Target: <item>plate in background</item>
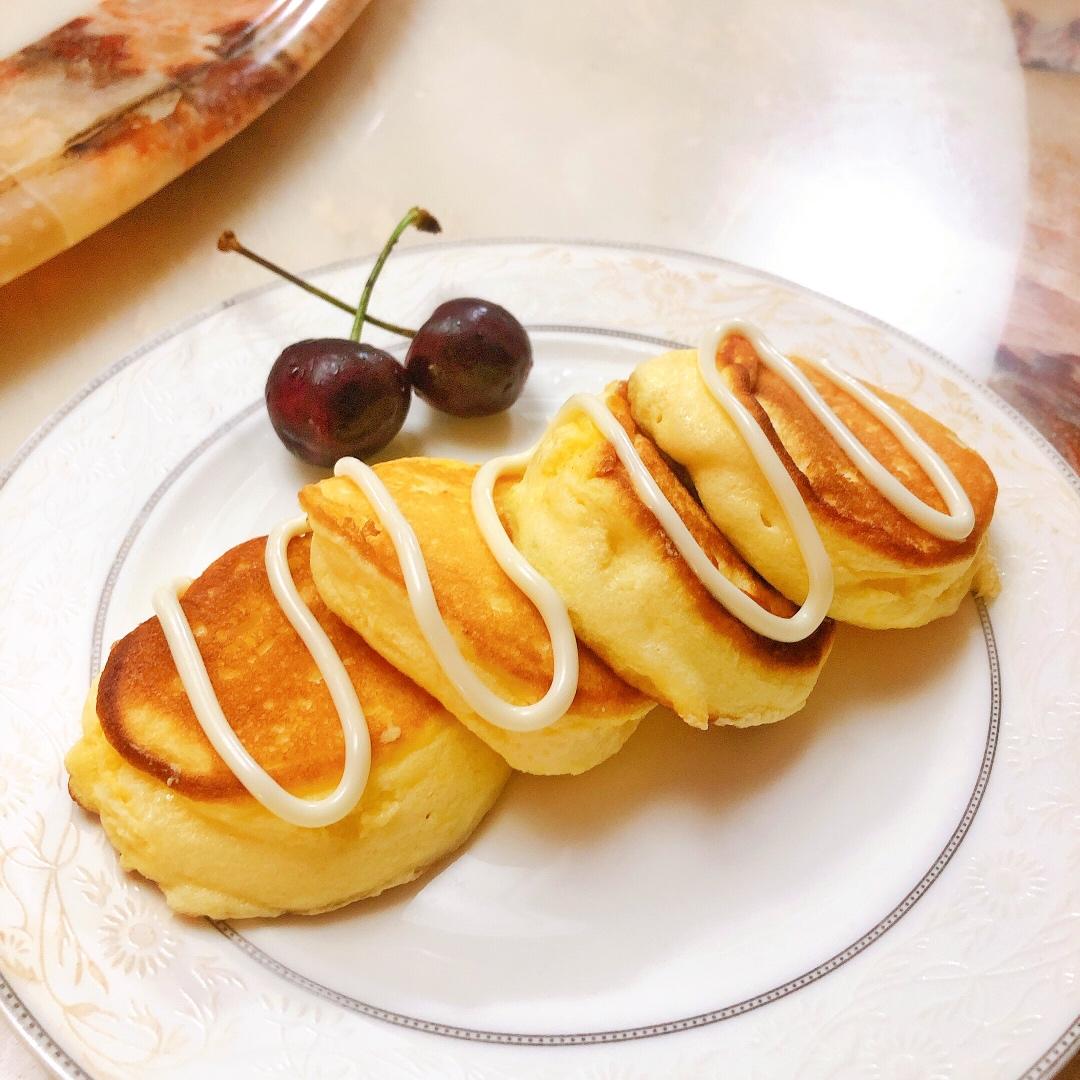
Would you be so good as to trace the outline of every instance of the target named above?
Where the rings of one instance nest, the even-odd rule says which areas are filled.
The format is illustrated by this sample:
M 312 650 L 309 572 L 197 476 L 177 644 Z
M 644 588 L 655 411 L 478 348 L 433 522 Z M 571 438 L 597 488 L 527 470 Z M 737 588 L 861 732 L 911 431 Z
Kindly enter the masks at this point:
M 87 236 L 159 189 L 245 127 L 290 88 L 323 56 L 366 5 L 365 0 L 74 0 L 45 0 L 44 10 L 5 12 L 0 47 L 18 47 L 0 57 L 0 286 Z M 55 8 L 56 23 L 47 16 Z

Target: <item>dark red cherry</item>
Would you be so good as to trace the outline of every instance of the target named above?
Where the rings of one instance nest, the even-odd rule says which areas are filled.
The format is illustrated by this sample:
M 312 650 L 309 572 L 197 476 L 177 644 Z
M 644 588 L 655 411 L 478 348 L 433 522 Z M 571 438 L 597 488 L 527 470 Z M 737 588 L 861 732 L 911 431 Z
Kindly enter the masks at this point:
M 461 417 L 487 416 L 508 409 L 520 395 L 532 366 L 531 342 L 523 326 L 511 313 L 497 304 L 477 298 L 457 298 L 439 305 L 417 332 L 408 351 L 406 369 L 417 395 L 434 408 Z
M 315 465 L 330 467 L 343 456 L 366 457 L 384 448 L 401 429 L 411 403 L 411 389 L 405 369 L 387 352 L 360 342 L 371 294 L 388 256 L 404 231 L 411 226 L 426 232 L 440 232 L 439 222 L 421 207 L 412 207 L 399 221 L 372 266 L 357 305 L 350 338 L 308 339 L 286 347 L 275 362 L 266 382 L 265 397 L 272 425 L 286 447 L 300 458 Z M 218 244 L 225 250 L 238 250 L 252 257 L 231 234 L 223 234 Z
M 342 456 L 367 457 L 384 448 L 400 430 L 410 407 L 410 384 L 403 366 L 386 351 L 348 339 L 325 338 L 304 340 L 286 347 L 273 364 L 266 383 L 265 396 L 270 419 L 278 436 L 290 451 L 311 464 L 330 467 Z

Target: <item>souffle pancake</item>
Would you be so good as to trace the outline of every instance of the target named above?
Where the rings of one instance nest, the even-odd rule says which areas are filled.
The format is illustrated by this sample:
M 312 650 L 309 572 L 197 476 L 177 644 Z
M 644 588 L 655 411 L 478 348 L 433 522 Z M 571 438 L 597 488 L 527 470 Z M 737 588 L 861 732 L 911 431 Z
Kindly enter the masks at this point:
M 411 880 L 466 839 L 497 798 L 511 767 L 535 774 L 580 774 L 617 753 L 657 702 L 694 727 L 758 725 L 782 720 L 803 708 L 831 651 L 837 620 L 871 628 L 914 627 L 954 611 L 970 589 L 991 595 L 997 582 L 986 539 L 998 488 L 987 464 L 947 428 L 905 401 L 820 361 L 785 357 L 747 321 L 731 320 L 705 329 L 700 349 L 673 351 L 646 362 L 598 396 L 577 393 L 558 411 L 533 449 L 476 465 L 438 458 L 403 458 L 368 466 L 363 445 L 343 456 L 319 455 L 335 474 L 299 492 L 304 515 L 226 553 L 180 593 L 168 586 L 154 593 L 155 615 L 116 644 L 83 712 L 83 735 L 67 757 L 72 796 L 99 817 L 123 864 L 158 883 L 176 911 L 222 918 L 325 911 Z M 327 342 L 298 342 L 290 379 Z M 406 378 L 388 354 L 379 369 L 397 384 Z
M 346 476 L 337 476 L 306 487 L 299 496 L 312 528 L 312 572 L 325 602 L 387 660 L 423 687 L 518 770 L 540 774 L 583 773 L 619 750 L 655 702 L 620 679 L 586 647 L 579 648 L 579 685 L 567 714 L 542 730 L 516 733 L 488 722 L 474 711 L 451 682 L 423 634 L 407 594 L 401 564 L 390 537 L 377 518 L 365 494 Z M 552 648 L 546 627 L 533 604 L 504 573 L 485 542 L 473 516 L 470 493 L 478 467 L 453 460 L 409 457 L 376 465 L 374 471 L 407 520 L 419 542 L 439 611 L 468 662 L 492 690 L 510 703 L 527 704 L 540 700 L 550 685 L 553 668 Z M 511 482 L 505 481 L 495 489 L 500 507 Z
M 804 640 L 786 644 L 757 634 L 716 600 L 691 570 L 652 511 L 641 501 L 612 445 L 587 414 L 574 410 L 553 420 L 518 483 L 505 498 L 512 539 L 534 567 L 554 584 L 568 606 L 577 634 L 625 680 L 672 709 L 694 727 L 722 724 L 745 726 L 776 721 L 802 708 L 832 647 L 833 627 L 827 620 Z M 606 390 L 605 405 L 627 434 L 638 457 L 711 564 L 760 607 L 780 617 L 790 617 L 796 606 L 762 580 L 724 537 L 631 416 L 625 383 L 614 383 Z
M 501 758 L 416 685 L 385 661 L 323 605 L 311 579 L 309 537 L 296 537 L 288 546 L 288 565 L 299 592 L 339 654 L 363 707 L 371 742 L 371 769 L 360 803 L 335 824 L 314 828 L 289 824 L 254 800 L 210 744 L 194 713 L 158 619 L 149 619 L 115 644 L 84 709 L 82 736 L 66 758 L 72 796 L 87 810 L 96 813 L 125 866 L 158 883 L 171 907 L 182 913 L 227 918 L 329 910 L 411 880 L 464 842 L 497 798 L 510 772 Z M 218 559 L 184 591 L 180 601 L 229 724 L 259 765 L 290 792 L 310 799 L 334 789 L 343 770 L 344 742 L 338 717 L 321 673 L 272 593 L 264 563 L 265 539 L 243 543 Z
M 715 358 L 723 380 L 768 437 L 809 510 L 833 567 L 835 588 L 829 614 L 835 619 L 870 628 L 912 627 L 953 612 L 970 590 L 993 594 L 997 575 L 989 558 L 986 535 L 996 500 L 996 482 L 986 462 L 943 425 L 901 398 L 866 383 L 867 389 L 898 412 L 959 481 L 974 511 L 974 527 L 958 541 L 933 535 L 901 512 L 861 472 L 789 383 L 764 363 L 748 337 L 736 332 L 721 338 Z M 696 350 L 678 350 L 639 364 L 628 381 L 629 401 L 635 421 L 667 456 L 686 470 L 705 511 L 749 563 L 786 597 L 801 603 L 807 595 L 807 573 L 786 514 L 740 432 L 703 383 Z M 946 511 L 945 503 L 930 478 L 893 432 L 847 391 L 804 360 L 790 359 L 855 437 L 908 491 L 935 510 Z

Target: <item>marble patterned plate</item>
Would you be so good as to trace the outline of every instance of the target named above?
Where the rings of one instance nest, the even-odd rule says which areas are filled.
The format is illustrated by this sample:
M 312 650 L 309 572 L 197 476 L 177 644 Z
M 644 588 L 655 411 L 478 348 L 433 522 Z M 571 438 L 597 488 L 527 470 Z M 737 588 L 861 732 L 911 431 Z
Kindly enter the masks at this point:
M 759 320 L 782 348 L 825 355 L 929 408 L 989 457 L 1002 489 L 992 536 L 1004 583 L 1001 597 L 915 632 L 843 631 L 807 710 L 777 726 L 696 733 L 659 710 L 616 758 L 580 778 L 516 778 L 466 849 L 418 883 L 325 917 L 217 924 L 173 917 L 153 887 L 122 872 L 95 822 L 68 800 L 61 756 L 76 735 L 81 699 L 108 643 L 148 614 L 150 588 L 167 576 L 196 573 L 224 548 L 295 512 L 294 491 L 310 475 L 275 442 L 259 401 L 268 364 L 284 342 L 345 329 L 345 317 L 284 286 L 268 286 L 188 322 L 107 370 L 40 430 L 0 478 L 0 903 L 0 961 L 5 1009 L 62 1077 L 326 1077 L 633 1080 L 656 1077 L 1048 1077 L 1074 1047 L 1080 943 L 1080 704 L 1074 675 L 1080 670 L 1080 496 L 1076 477 L 1013 412 L 938 356 L 880 323 L 793 285 L 714 259 L 644 248 L 522 241 L 429 246 L 396 253 L 375 296 L 382 315 L 414 323 L 449 295 L 482 294 L 507 305 L 530 325 L 538 360 L 524 398 L 507 416 L 456 422 L 416 405 L 392 453 L 454 454 L 474 459 L 530 443 L 569 392 L 597 388 L 668 343 L 693 340 L 704 321 L 737 314 Z M 319 273 L 321 284 L 346 295 L 356 291 L 366 267 L 358 261 Z
M 43 0 L 30 11 L 3 11 L 0 46 L 19 44 L 9 55 L 0 54 L 0 286 L 105 225 L 206 156 L 267 109 L 326 53 L 366 4 L 367 0 L 73 0 Z

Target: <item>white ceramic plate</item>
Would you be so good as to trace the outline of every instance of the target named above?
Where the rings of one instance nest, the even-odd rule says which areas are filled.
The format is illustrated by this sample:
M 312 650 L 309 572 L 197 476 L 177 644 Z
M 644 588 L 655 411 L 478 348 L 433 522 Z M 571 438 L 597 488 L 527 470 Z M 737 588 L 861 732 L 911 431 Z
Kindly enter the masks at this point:
M 537 361 L 526 395 L 509 415 L 482 422 L 448 421 L 417 404 L 392 451 L 481 457 L 530 442 L 569 392 L 597 388 L 670 342 L 693 341 L 704 322 L 736 314 L 759 320 L 783 349 L 819 354 L 902 393 L 948 422 L 991 461 L 1002 490 L 992 535 L 1005 586 L 987 611 L 969 599 L 955 617 L 914 632 L 843 632 L 806 711 L 774 727 L 698 734 L 658 711 L 617 758 L 581 778 L 518 778 L 464 851 L 418 883 L 326 917 L 218 925 L 172 917 L 154 888 L 121 872 L 96 823 L 69 803 L 61 760 L 103 648 L 148 614 L 151 587 L 177 573 L 195 574 L 224 549 L 295 512 L 294 490 L 311 475 L 276 443 L 260 405 L 265 371 L 281 346 L 300 337 L 344 332 L 345 317 L 282 285 L 251 293 L 168 334 L 106 372 L 44 427 L 0 479 L 0 855 L 0 957 L 7 1010 L 62 1076 L 608 1078 L 719 1076 L 1044 1077 L 1056 1070 L 1077 1037 L 1080 832 L 1080 630 L 1077 477 L 999 400 L 914 342 L 867 317 L 781 281 L 703 256 L 624 247 L 518 242 L 436 246 L 395 253 L 373 305 L 383 316 L 418 322 L 441 298 L 476 293 L 503 302 L 531 326 Z M 318 274 L 323 286 L 352 295 L 364 277 L 359 263 Z

